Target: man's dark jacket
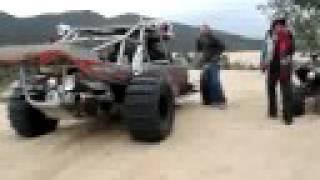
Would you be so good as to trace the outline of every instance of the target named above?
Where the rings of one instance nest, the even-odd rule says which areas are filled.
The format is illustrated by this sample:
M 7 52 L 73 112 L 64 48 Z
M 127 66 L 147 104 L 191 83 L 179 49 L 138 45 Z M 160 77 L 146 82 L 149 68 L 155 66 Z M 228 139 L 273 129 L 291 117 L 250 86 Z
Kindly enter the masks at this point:
M 208 34 L 199 36 L 201 37 L 197 40 L 197 51 L 203 53 L 203 63 L 213 62 L 215 61 L 219 61 L 219 57 L 225 49 L 225 47 L 223 43 L 221 43 L 221 41 L 212 35 L 212 33 Z

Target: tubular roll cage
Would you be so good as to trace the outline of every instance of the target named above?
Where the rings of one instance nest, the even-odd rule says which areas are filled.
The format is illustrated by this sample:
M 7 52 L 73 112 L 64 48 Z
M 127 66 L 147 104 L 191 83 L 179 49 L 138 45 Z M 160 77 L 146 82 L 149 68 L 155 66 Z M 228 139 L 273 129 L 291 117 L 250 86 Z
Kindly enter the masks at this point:
M 61 37 L 62 38 L 55 43 L 68 44 L 77 42 L 92 41 L 101 41 L 101 44 L 92 48 L 91 51 L 97 52 L 105 49 L 111 46 L 120 43 L 120 49 L 118 54 L 116 63 L 121 66 L 121 59 L 123 59 L 126 44 L 126 40 L 136 32 L 139 31 L 139 43 L 145 50 L 145 36 L 146 30 L 156 31 L 160 30 L 159 26 L 165 24 L 169 26 L 168 33 L 171 37 L 173 35 L 171 26 L 168 22 L 161 20 L 155 19 L 153 20 L 140 18 L 140 21 L 135 25 L 112 25 L 104 28 L 90 27 L 71 27 L 66 34 Z M 97 32 L 100 35 L 92 35 L 85 37 L 80 37 L 80 32 L 83 31 Z M 127 29 L 124 35 L 120 35 L 112 31 L 118 28 Z M 163 40 L 161 36 L 160 35 L 160 39 Z M 101 36 L 101 34 L 104 35 L 105 36 Z

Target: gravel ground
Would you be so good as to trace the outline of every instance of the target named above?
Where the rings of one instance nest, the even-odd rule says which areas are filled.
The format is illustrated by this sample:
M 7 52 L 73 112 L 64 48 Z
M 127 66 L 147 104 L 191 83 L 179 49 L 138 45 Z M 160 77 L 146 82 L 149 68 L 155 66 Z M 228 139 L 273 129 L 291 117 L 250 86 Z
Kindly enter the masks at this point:
M 126 179 L 136 180 L 151 179 L 175 180 L 179 179 L 190 180 L 198 179 L 205 180 L 229 179 L 264 180 L 287 180 L 318 179 L 320 175 L 319 167 L 320 163 L 320 145 L 316 144 L 320 136 L 320 118 L 316 115 L 309 115 L 296 119 L 295 125 L 288 127 L 284 126 L 280 119 L 272 120 L 266 117 L 264 77 L 258 72 L 234 71 L 227 71 L 223 73 L 224 84 L 229 102 L 228 110 L 220 110 L 200 105 L 199 94 L 195 94 L 182 100 L 177 107 L 175 130 L 169 139 L 159 144 L 144 144 L 131 141 L 126 131 L 116 124 L 105 126 L 95 122 L 75 122 L 71 121 L 63 122 L 59 130 L 49 135 L 33 139 L 23 139 L 16 136 L 9 126 L 4 103 L 0 107 L 0 178 L 4 180 L 82 180 L 107 179 L 111 180 Z M 194 80 L 199 79 L 195 73 Z

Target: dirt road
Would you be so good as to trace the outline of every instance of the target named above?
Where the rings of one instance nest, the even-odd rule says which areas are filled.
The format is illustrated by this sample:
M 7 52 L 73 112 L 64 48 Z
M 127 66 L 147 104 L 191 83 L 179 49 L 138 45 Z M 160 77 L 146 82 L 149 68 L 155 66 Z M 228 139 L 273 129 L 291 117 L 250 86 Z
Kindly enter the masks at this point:
M 118 124 L 110 127 L 92 123 L 67 122 L 61 125 L 58 131 L 52 134 L 31 140 L 22 139 L 16 136 L 9 127 L 6 118 L 5 105 L 0 106 L 0 179 L 7 180 L 85 180 L 106 179 L 110 180 L 127 179 L 133 180 L 150 179 L 176 180 L 180 179 L 187 180 L 199 179 L 204 180 L 232 179 L 261 180 L 287 180 L 318 179 L 320 175 L 320 147 L 317 143 L 320 138 L 320 116 L 310 115 L 296 119 L 296 124 L 290 127 L 285 127 L 280 120 L 271 120 L 266 117 L 265 112 L 264 77 L 258 72 L 231 71 L 223 73 L 226 91 L 229 101 L 229 108 L 225 110 L 219 110 L 201 106 L 199 102 L 199 94 L 187 98 L 182 105 L 178 107 L 174 134 L 169 139 L 157 145 L 151 145 L 132 142 L 125 131 Z

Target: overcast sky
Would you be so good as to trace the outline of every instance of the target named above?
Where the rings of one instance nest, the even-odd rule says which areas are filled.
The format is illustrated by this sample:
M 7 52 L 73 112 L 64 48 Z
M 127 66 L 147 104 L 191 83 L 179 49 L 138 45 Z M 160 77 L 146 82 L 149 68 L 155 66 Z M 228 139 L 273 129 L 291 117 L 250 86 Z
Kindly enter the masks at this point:
M 4 0 L 1 5 L 0 8 L 6 12 L 21 17 L 36 15 L 43 13 L 62 12 L 68 10 L 92 10 L 100 13 L 106 16 L 114 16 L 122 13 L 133 12 L 156 17 L 161 17 L 182 22 L 187 24 L 198 25 L 205 23 L 212 25 L 216 29 L 224 30 L 238 34 L 246 35 L 252 37 L 262 37 L 267 26 L 267 19 L 263 16 L 256 9 L 257 4 L 265 3 L 268 0 L 160 0 L 156 1 L 150 0 L 52 0 L 48 1 L 42 0 Z

